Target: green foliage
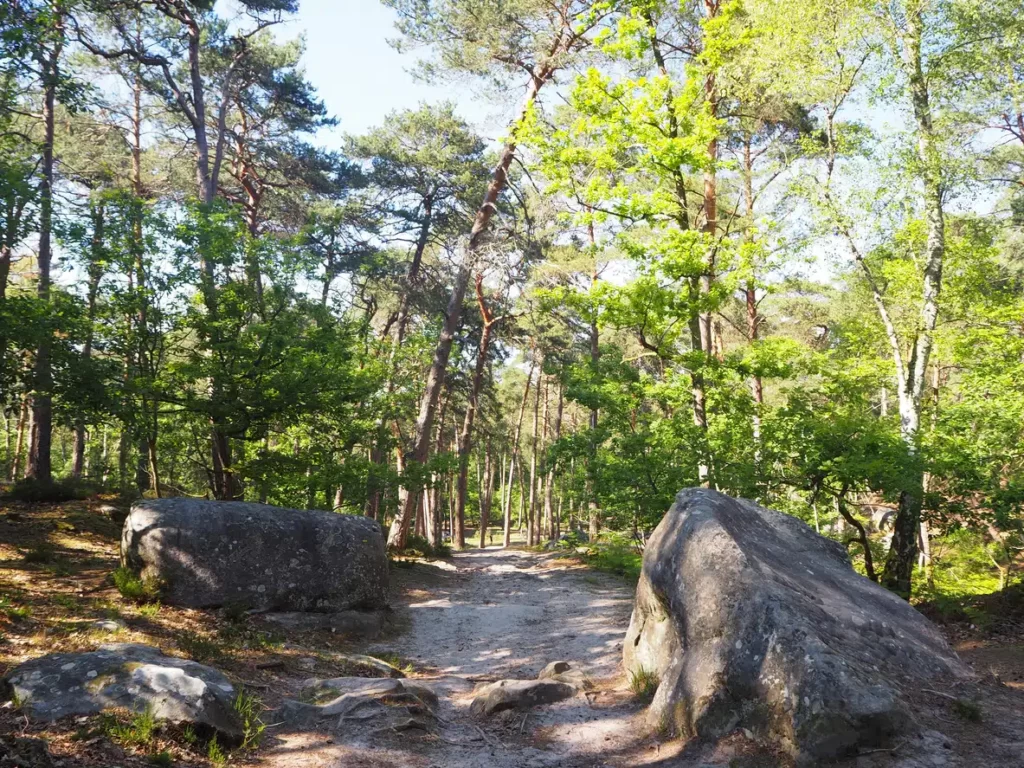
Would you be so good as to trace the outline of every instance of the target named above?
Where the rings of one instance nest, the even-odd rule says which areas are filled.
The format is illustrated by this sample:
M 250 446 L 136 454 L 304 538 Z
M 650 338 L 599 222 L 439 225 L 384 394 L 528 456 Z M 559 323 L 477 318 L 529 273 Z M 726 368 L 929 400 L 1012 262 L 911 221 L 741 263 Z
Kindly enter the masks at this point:
M 956 699 L 953 703 L 953 709 L 956 714 L 963 719 L 970 722 L 981 722 L 983 719 L 983 711 L 981 707 L 977 702 L 962 698 Z
M 161 768 L 171 768 L 174 764 L 173 756 L 166 750 L 150 755 L 149 759 L 150 763 Z
M 33 546 L 23 554 L 23 558 L 26 563 L 41 564 L 52 563 L 58 556 L 57 548 L 53 543 L 46 541 L 41 541 Z
M 123 598 L 140 604 L 155 603 L 159 600 L 163 586 L 158 580 L 150 579 L 145 579 L 129 568 L 121 566 L 113 572 L 112 577 L 115 586 Z
M 639 580 L 642 566 L 642 552 L 638 550 L 637 544 L 625 534 L 611 532 L 603 537 L 599 542 L 587 545 L 583 549 L 571 546 L 570 553 L 582 559 L 589 567 L 625 578 L 634 583 Z
M 158 728 L 159 724 L 151 708 L 147 707 L 144 711 L 130 714 L 126 714 L 115 712 L 105 712 L 100 715 L 100 728 L 103 734 L 116 743 L 126 747 L 145 748 L 151 744 Z
M 58 503 L 88 498 L 90 492 L 87 486 L 75 481 L 63 481 L 44 483 L 32 478 L 24 478 L 15 483 L 7 492 L 3 498 L 14 501 L 39 504 L 48 503 Z
M 217 768 L 228 764 L 228 755 L 219 744 L 215 735 L 214 738 L 208 743 L 206 755 L 211 764 Z
M 240 748 L 244 750 L 258 748 L 266 727 L 261 718 L 261 714 L 263 710 L 263 703 L 257 696 L 244 690 L 240 690 L 233 702 L 232 707 L 242 724 L 243 736 Z
M 443 558 L 447 558 L 451 556 L 451 548 L 449 544 L 443 541 L 438 541 L 436 545 L 431 545 L 425 537 L 414 534 L 410 534 L 407 538 L 406 543 L 406 547 L 396 554 L 401 556 L 410 557 Z
M 217 641 L 192 632 L 178 634 L 176 638 L 176 644 L 180 650 L 193 660 L 200 662 L 205 662 L 219 658 L 223 652 L 222 645 Z

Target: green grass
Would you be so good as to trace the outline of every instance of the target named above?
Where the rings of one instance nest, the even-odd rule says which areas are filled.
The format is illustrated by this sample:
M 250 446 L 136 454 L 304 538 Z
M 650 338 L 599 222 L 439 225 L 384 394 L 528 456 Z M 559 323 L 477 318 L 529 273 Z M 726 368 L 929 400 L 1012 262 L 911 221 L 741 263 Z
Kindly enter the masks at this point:
M 435 545 L 431 545 L 425 537 L 414 534 L 410 534 L 407 539 L 405 548 L 395 553 L 398 555 L 408 557 L 445 558 L 450 557 L 452 553 L 451 548 L 447 543 L 440 541 Z
M 156 617 L 159 613 L 161 609 L 161 605 L 160 602 L 151 602 L 140 605 L 137 609 L 140 616 L 151 619 Z
M 654 696 L 660 683 L 659 676 L 653 671 L 642 666 L 637 669 L 630 671 L 630 687 L 631 691 L 636 698 L 646 701 L 650 701 Z
M 972 722 L 981 722 L 983 718 L 983 713 L 980 705 L 976 702 L 965 699 L 958 699 L 953 702 L 953 709 L 955 713 L 963 719 Z
M 635 582 L 639 580 L 642 564 L 642 554 L 638 552 L 631 538 L 627 534 L 609 533 L 604 535 L 600 541 L 583 546 L 572 546 L 569 542 L 569 556 L 578 558 L 589 567 L 599 571 L 610 573 Z
M 172 768 L 174 764 L 173 757 L 168 751 L 165 750 L 154 754 L 149 757 L 150 763 L 156 766 L 160 766 L 162 768 Z
M 266 727 L 260 716 L 263 709 L 262 701 L 255 695 L 242 690 L 237 695 L 233 703 L 233 708 L 242 723 L 243 739 L 240 748 L 244 750 L 258 748 Z
M 370 656 L 384 662 L 397 669 L 407 676 L 411 676 L 415 671 L 413 664 L 409 661 L 392 652 L 382 652 L 380 653 L 367 654 Z
M 207 758 L 213 766 L 218 768 L 227 764 L 228 760 L 228 755 L 218 743 L 216 736 L 207 744 Z
M 37 543 L 23 554 L 23 559 L 25 563 L 34 564 L 48 564 L 54 562 L 57 557 L 57 549 L 53 544 L 47 541 Z
M 101 732 L 112 741 L 126 747 L 145 747 L 151 744 L 158 728 L 159 724 L 151 708 L 147 707 L 144 711 L 126 717 L 115 713 L 102 713 L 100 721 Z
M 120 567 L 113 572 L 113 581 L 120 594 L 126 599 L 138 603 L 150 603 L 155 602 L 159 599 L 162 586 L 158 581 L 151 579 L 144 579 L 129 568 Z
M 190 658 L 198 662 L 203 662 L 219 658 L 224 650 L 218 642 L 194 633 L 182 633 L 177 636 L 176 641 L 177 647 Z

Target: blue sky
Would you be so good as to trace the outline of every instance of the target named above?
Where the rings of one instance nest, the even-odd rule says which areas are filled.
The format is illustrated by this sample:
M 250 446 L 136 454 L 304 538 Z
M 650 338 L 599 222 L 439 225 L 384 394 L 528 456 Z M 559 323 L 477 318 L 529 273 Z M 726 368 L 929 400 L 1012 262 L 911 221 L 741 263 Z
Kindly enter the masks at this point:
M 304 60 L 308 78 L 318 90 L 332 114 L 339 118 L 340 124 L 332 133 L 320 137 L 325 144 L 336 146 L 342 133 L 360 133 L 382 122 L 388 113 L 394 110 L 414 107 L 420 102 L 454 101 L 463 117 L 480 129 L 495 116 L 495 108 L 483 101 L 467 85 L 431 85 L 416 81 L 408 71 L 415 65 L 416 55 L 401 55 L 388 45 L 387 40 L 399 36 L 394 26 L 395 14 L 378 0 L 300 0 L 298 17 L 289 21 L 277 31 L 282 39 L 305 35 L 307 48 Z

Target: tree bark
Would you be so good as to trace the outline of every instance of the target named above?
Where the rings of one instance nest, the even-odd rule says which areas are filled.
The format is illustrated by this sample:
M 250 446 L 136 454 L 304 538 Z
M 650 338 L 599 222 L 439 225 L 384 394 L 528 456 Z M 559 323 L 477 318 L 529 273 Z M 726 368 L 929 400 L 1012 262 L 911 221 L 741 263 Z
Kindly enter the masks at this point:
M 540 405 L 543 377 L 543 373 L 539 373 L 535 396 L 533 414 L 533 424 L 531 454 L 529 501 L 527 507 L 527 544 L 531 546 L 534 544 L 536 519 L 536 499 L 539 441 L 540 417 Z
M 103 203 L 91 205 L 91 217 L 93 221 L 93 232 L 88 273 L 87 304 L 87 321 L 86 336 L 83 346 L 82 357 L 88 363 L 92 354 L 97 298 L 100 281 L 104 270 L 104 224 L 105 214 Z M 85 460 L 86 440 L 86 432 L 84 418 L 80 415 L 76 418 L 71 476 L 76 479 L 81 478 Z
M 916 559 L 924 490 L 924 468 L 918 465 L 918 449 L 922 397 L 938 314 L 945 246 L 943 191 L 940 162 L 934 147 L 933 127 L 928 82 L 922 68 L 923 13 L 920 3 L 912 3 L 907 10 L 902 47 L 903 65 L 908 81 L 917 137 L 917 153 L 921 169 L 922 197 L 927 235 L 925 249 L 920 323 L 905 372 L 900 369 L 899 405 L 901 437 L 915 466 L 911 485 L 901 492 L 894 522 L 892 544 L 883 570 L 882 583 L 888 588 L 909 598 Z
M 487 307 L 483 296 L 482 285 L 483 275 L 478 273 L 476 277 L 476 294 L 482 321 L 481 335 L 477 358 L 460 439 L 459 456 L 459 469 L 456 505 L 456 517 L 464 522 L 468 480 L 468 466 L 473 444 L 473 428 L 486 368 L 491 333 L 495 320 Z M 453 544 L 457 550 L 465 547 L 465 540 L 459 540 Z
M 545 490 L 545 520 L 549 541 L 554 541 L 557 536 L 556 516 L 553 504 L 553 496 L 557 463 L 553 459 L 548 466 Z M 553 432 L 553 442 L 560 440 L 563 411 L 563 387 L 560 382 L 558 389 L 558 397 Z
M 534 370 L 534 362 L 531 363 L 519 409 L 512 447 L 512 454 L 509 468 L 507 486 L 507 497 L 503 501 L 504 526 L 503 535 L 503 546 L 507 548 L 511 543 L 511 519 L 512 485 L 520 455 L 520 439 L 525 410 Z
M 545 62 L 531 75 L 519 117 L 514 124 L 511 134 L 502 151 L 481 205 L 477 210 L 448 308 L 447 318 L 436 348 L 434 357 L 420 405 L 410 459 L 421 464 L 427 460 L 429 452 L 429 435 L 442 379 L 446 371 L 454 334 L 460 320 L 463 300 L 470 276 L 475 268 L 478 254 L 499 199 L 507 184 L 507 175 L 518 146 L 517 131 L 532 109 L 540 89 L 550 80 L 555 71 L 554 63 Z M 407 498 L 392 524 L 387 544 L 395 549 L 404 546 L 412 511 Z M 571 42 L 561 36 L 551 52 L 550 62 Z
M 43 106 L 42 110 L 43 138 L 39 203 L 39 234 L 37 264 L 38 269 L 37 294 L 42 303 L 49 304 L 51 281 L 53 200 L 55 116 L 56 92 L 60 77 L 59 62 L 64 46 L 63 9 L 59 3 L 55 4 L 54 28 L 55 40 L 45 57 L 40 57 L 43 79 Z M 50 339 L 44 334 L 37 349 L 34 367 L 32 400 L 33 426 L 29 451 L 28 476 L 43 484 L 52 483 L 52 371 L 50 357 Z

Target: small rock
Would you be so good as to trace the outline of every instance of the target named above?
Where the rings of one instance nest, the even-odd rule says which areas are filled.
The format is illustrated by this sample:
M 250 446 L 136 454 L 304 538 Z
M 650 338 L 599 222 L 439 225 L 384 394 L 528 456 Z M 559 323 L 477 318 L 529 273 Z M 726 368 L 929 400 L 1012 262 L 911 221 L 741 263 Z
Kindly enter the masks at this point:
M 123 621 L 115 619 L 105 619 L 93 622 L 92 627 L 95 630 L 103 632 L 114 633 L 126 629 L 126 625 Z
M 544 668 L 538 676 L 538 679 L 545 679 L 554 677 L 571 669 L 571 664 L 566 661 L 554 661 L 545 666 Z
M 471 712 L 476 715 L 490 715 L 509 709 L 527 709 L 538 705 L 554 703 L 571 697 L 577 693 L 577 688 L 566 683 L 553 680 L 502 680 L 485 686 L 478 691 L 470 707 Z

